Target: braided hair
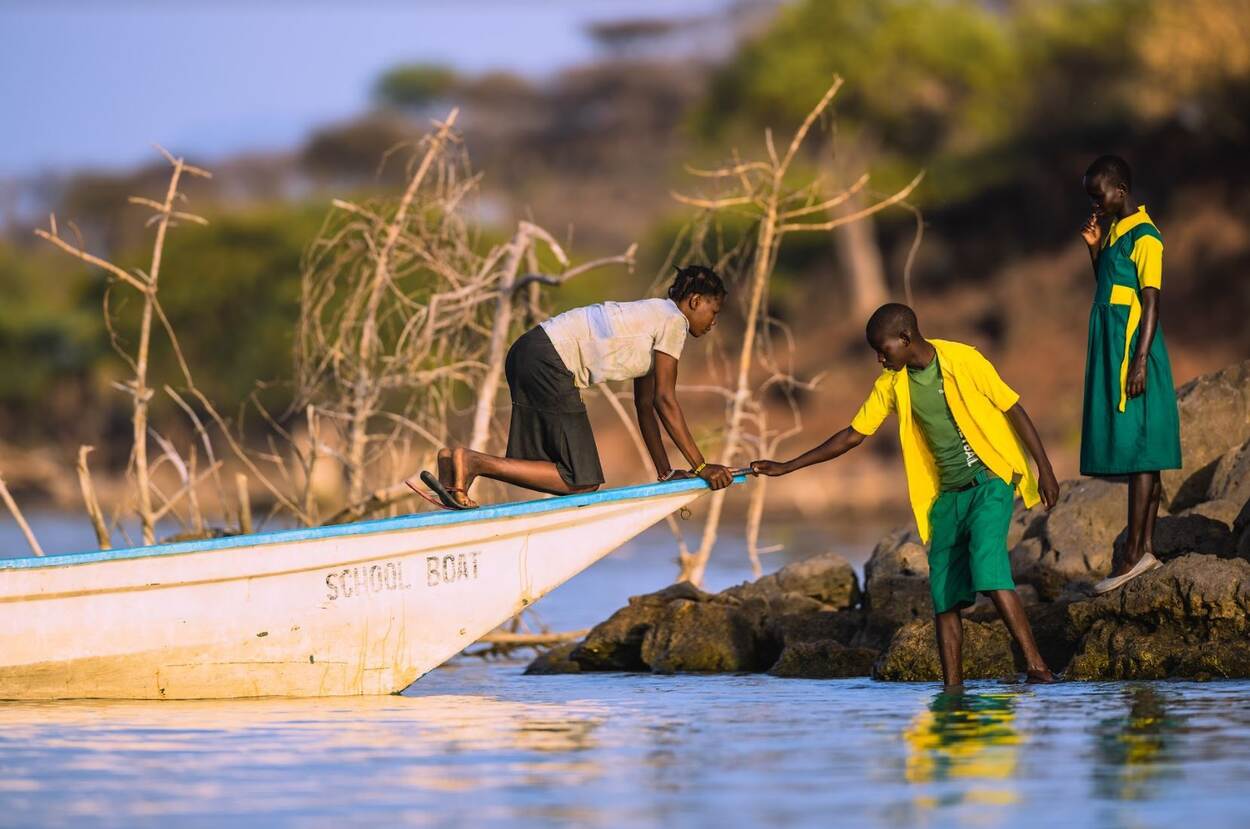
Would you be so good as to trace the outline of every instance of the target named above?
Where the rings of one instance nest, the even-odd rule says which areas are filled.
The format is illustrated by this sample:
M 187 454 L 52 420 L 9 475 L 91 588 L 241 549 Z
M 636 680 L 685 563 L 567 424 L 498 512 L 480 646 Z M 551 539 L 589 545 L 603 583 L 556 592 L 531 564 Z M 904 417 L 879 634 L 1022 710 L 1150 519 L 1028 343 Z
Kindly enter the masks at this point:
M 710 268 L 700 265 L 689 265 L 684 267 L 674 266 L 677 272 L 673 282 L 668 291 L 668 297 L 675 303 L 679 303 L 687 297 L 696 294 L 711 298 L 724 298 L 728 293 L 721 278 Z

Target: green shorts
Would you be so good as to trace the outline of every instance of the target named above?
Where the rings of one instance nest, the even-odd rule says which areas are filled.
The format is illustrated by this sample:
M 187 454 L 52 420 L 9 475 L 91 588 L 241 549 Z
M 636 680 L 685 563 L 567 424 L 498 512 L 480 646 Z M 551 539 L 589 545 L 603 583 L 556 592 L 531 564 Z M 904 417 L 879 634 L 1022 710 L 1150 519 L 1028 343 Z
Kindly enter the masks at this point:
M 936 614 L 961 609 L 974 603 L 978 592 L 1015 589 L 1007 547 L 1007 537 L 1014 506 L 1014 494 L 1011 486 L 989 471 L 982 471 L 976 476 L 977 485 L 965 490 L 941 492 L 930 511 L 931 543 L 929 555 L 931 593 Z

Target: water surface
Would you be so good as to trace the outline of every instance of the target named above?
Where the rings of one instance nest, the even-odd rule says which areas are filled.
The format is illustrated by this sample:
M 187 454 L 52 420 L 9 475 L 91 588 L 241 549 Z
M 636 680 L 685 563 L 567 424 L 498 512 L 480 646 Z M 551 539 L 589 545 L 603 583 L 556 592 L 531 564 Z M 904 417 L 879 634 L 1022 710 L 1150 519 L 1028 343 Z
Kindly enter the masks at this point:
M 523 664 L 470 659 L 433 672 L 398 697 L 207 702 L 106 702 L 0 703 L 0 826 L 349 826 L 354 825 L 509 826 L 970 826 L 1243 827 L 1250 824 L 1250 682 L 1067 684 L 1043 688 L 975 682 L 966 697 L 941 696 L 934 685 L 778 679 L 760 675 L 659 677 L 648 675 L 522 676 Z M 672 545 L 662 527 L 644 535 L 565 585 L 537 605 L 545 621 L 560 629 L 594 624 L 633 593 L 660 588 L 673 577 Z M 774 531 L 789 550 L 765 560 L 770 570 L 795 557 L 835 548 L 862 562 L 880 528 L 863 529 L 860 536 L 810 528 Z M 712 561 L 708 585 L 716 590 L 750 576 L 740 542 L 729 536 Z
M 1042 688 L 974 682 L 968 695 L 950 698 L 925 685 L 879 684 L 868 680 L 802 681 L 757 676 L 669 677 L 630 675 L 524 677 L 519 665 L 472 661 L 437 670 L 400 697 L 212 702 L 0 704 L 0 825 L 230 825 L 715 826 L 752 825 L 963 826 L 1245 826 L 1250 816 L 1250 683 L 1071 684 Z

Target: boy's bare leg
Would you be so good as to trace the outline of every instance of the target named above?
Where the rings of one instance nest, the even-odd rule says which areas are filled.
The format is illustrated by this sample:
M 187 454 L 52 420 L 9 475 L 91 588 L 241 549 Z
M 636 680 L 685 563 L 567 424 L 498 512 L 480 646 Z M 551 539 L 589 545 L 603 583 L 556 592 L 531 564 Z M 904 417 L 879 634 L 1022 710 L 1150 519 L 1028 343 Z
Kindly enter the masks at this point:
M 554 495 L 564 495 L 595 491 L 598 486 L 580 487 L 570 487 L 560 475 L 557 466 L 551 461 L 523 460 L 494 456 L 460 447 L 451 451 L 452 485 L 467 491 L 479 476 Z
M 1153 529 L 1153 520 L 1149 518 L 1150 509 L 1155 491 L 1155 473 L 1147 472 L 1129 475 L 1128 502 L 1128 524 L 1126 541 L 1122 559 L 1113 566 L 1111 577 L 1123 575 L 1138 563 L 1145 551 L 1147 524 Z
M 995 590 L 988 593 L 1009 632 L 1020 646 L 1026 662 L 1026 669 L 1029 681 L 1046 683 L 1055 681 L 1054 676 L 1047 666 L 1038 649 L 1022 604 L 1015 590 Z
M 962 622 L 958 609 L 941 613 L 935 615 L 935 629 L 940 660 L 943 674 L 944 690 L 952 692 L 961 690 L 963 685 L 962 662 Z

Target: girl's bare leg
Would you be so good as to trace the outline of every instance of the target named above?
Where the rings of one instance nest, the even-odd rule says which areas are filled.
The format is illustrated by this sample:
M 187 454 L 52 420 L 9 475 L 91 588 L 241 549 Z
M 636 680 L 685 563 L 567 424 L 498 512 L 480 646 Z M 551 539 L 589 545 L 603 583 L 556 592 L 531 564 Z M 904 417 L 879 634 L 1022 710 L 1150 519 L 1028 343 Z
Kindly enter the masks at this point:
M 1145 518 L 1144 536 L 1142 545 L 1144 553 L 1154 554 L 1154 531 L 1161 500 L 1161 477 L 1159 472 L 1152 473 L 1154 481 L 1150 499 Z
M 1129 475 L 1128 502 L 1128 528 L 1123 557 L 1113 568 L 1111 576 L 1115 577 L 1125 574 L 1137 564 L 1146 550 L 1147 526 L 1153 531 L 1154 521 L 1149 515 L 1151 504 L 1158 505 L 1154 499 L 1157 473 L 1147 472 Z
M 595 491 L 599 486 L 570 487 L 560 475 L 556 465 L 549 461 L 521 460 L 490 455 L 459 447 L 452 451 L 451 464 L 453 469 L 452 484 L 467 491 L 478 476 L 553 495 L 565 495 Z

